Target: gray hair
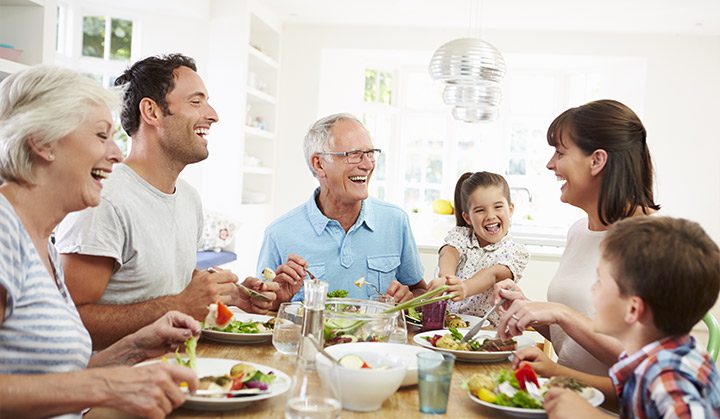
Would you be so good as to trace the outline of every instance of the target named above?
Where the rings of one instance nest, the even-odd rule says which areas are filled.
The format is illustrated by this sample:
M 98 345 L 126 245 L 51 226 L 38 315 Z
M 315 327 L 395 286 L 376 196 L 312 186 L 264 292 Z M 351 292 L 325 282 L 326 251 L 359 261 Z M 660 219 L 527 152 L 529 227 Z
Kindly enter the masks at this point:
M 92 106 L 103 104 L 113 111 L 119 103 L 119 96 L 115 93 L 105 89 L 95 81 L 75 71 L 55 66 L 34 66 L 11 75 L 0 83 L 0 180 L 28 184 L 34 184 L 32 169 L 32 152 L 27 140 L 32 137 L 38 147 L 51 144 L 70 134 L 84 122 Z
M 304 141 L 304 149 L 306 162 L 313 176 L 318 178 L 312 166 L 312 156 L 317 153 L 329 151 L 330 146 L 334 140 L 331 130 L 335 123 L 342 120 L 351 120 L 356 122 L 365 129 L 363 124 L 354 116 L 348 113 L 337 113 L 320 119 L 313 124 L 306 135 Z M 328 161 L 332 158 L 329 156 L 320 156 Z

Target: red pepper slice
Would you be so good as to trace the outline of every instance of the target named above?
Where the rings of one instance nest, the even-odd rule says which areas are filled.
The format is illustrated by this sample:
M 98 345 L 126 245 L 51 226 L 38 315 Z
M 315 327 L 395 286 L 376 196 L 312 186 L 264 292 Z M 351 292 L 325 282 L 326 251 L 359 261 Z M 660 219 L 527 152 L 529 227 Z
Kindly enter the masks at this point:
M 218 327 L 223 328 L 232 320 L 233 314 L 226 305 L 219 301 L 217 303 L 217 316 L 216 323 Z
M 526 390 L 526 382 L 531 382 L 535 384 L 539 389 L 539 383 L 536 374 L 532 368 L 528 363 L 521 363 L 520 367 L 514 372 L 515 377 L 519 385 L 522 390 Z

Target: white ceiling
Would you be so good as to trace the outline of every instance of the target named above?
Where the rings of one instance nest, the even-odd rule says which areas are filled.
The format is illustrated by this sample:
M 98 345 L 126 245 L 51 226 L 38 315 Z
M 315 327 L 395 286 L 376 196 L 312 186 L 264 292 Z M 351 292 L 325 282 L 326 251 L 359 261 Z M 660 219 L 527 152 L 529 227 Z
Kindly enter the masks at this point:
M 262 0 L 261 3 L 276 13 L 284 22 L 293 23 L 394 26 L 471 28 L 471 17 L 480 20 L 482 29 L 644 33 L 673 33 L 707 35 L 720 35 L 720 0 L 476 0 Z

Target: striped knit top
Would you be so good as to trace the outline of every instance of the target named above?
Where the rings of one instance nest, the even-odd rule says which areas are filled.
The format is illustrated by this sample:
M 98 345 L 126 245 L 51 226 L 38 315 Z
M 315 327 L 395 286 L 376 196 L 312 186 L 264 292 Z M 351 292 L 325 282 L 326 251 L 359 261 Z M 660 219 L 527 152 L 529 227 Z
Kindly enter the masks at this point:
M 37 374 L 72 371 L 86 368 L 91 354 L 91 339 L 82 322 L 64 283 L 63 273 L 55 247 L 48 242 L 49 253 L 58 283 L 49 275 L 29 235 L 11 205 L 4 196 L 0 193 L 0 284 L 6 291 L 4 320 L 0 324 L 0 374 Z

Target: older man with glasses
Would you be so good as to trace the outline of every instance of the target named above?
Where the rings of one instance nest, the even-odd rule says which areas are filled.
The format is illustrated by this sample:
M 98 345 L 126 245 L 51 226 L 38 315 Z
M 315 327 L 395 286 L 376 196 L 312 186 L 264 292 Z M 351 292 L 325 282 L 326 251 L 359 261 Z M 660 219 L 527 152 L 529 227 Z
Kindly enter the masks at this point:
M 398 207 L 368 196 L 368 184 L 375 168 L 375 161 L 381 150 L 374 148 L 368 132 L 359 120 L 348 114 L 336 114 L 321 119 L 314 123 L 305 137 L 304 146 L 306 163 L 320 184 L 307 202 L 282 216 L 267 227 L 257 266 L 259 274 L 268 266 L 276 272 L 275 281 L 281 285 L 275 305 L 283 301 L 303 299 L 302 286 L 305 277 L 315 277 L 329 282 L 331 290 L 345 289 L 349 297 L 367 299 L 380 292 L 392 296 L 398 303 L 412 298 L 414 291 L 422 292 L 426 289 L 421 262 L 406 213 Z M 361 277 L 372 286 L 360 288 L 353 284 Z

